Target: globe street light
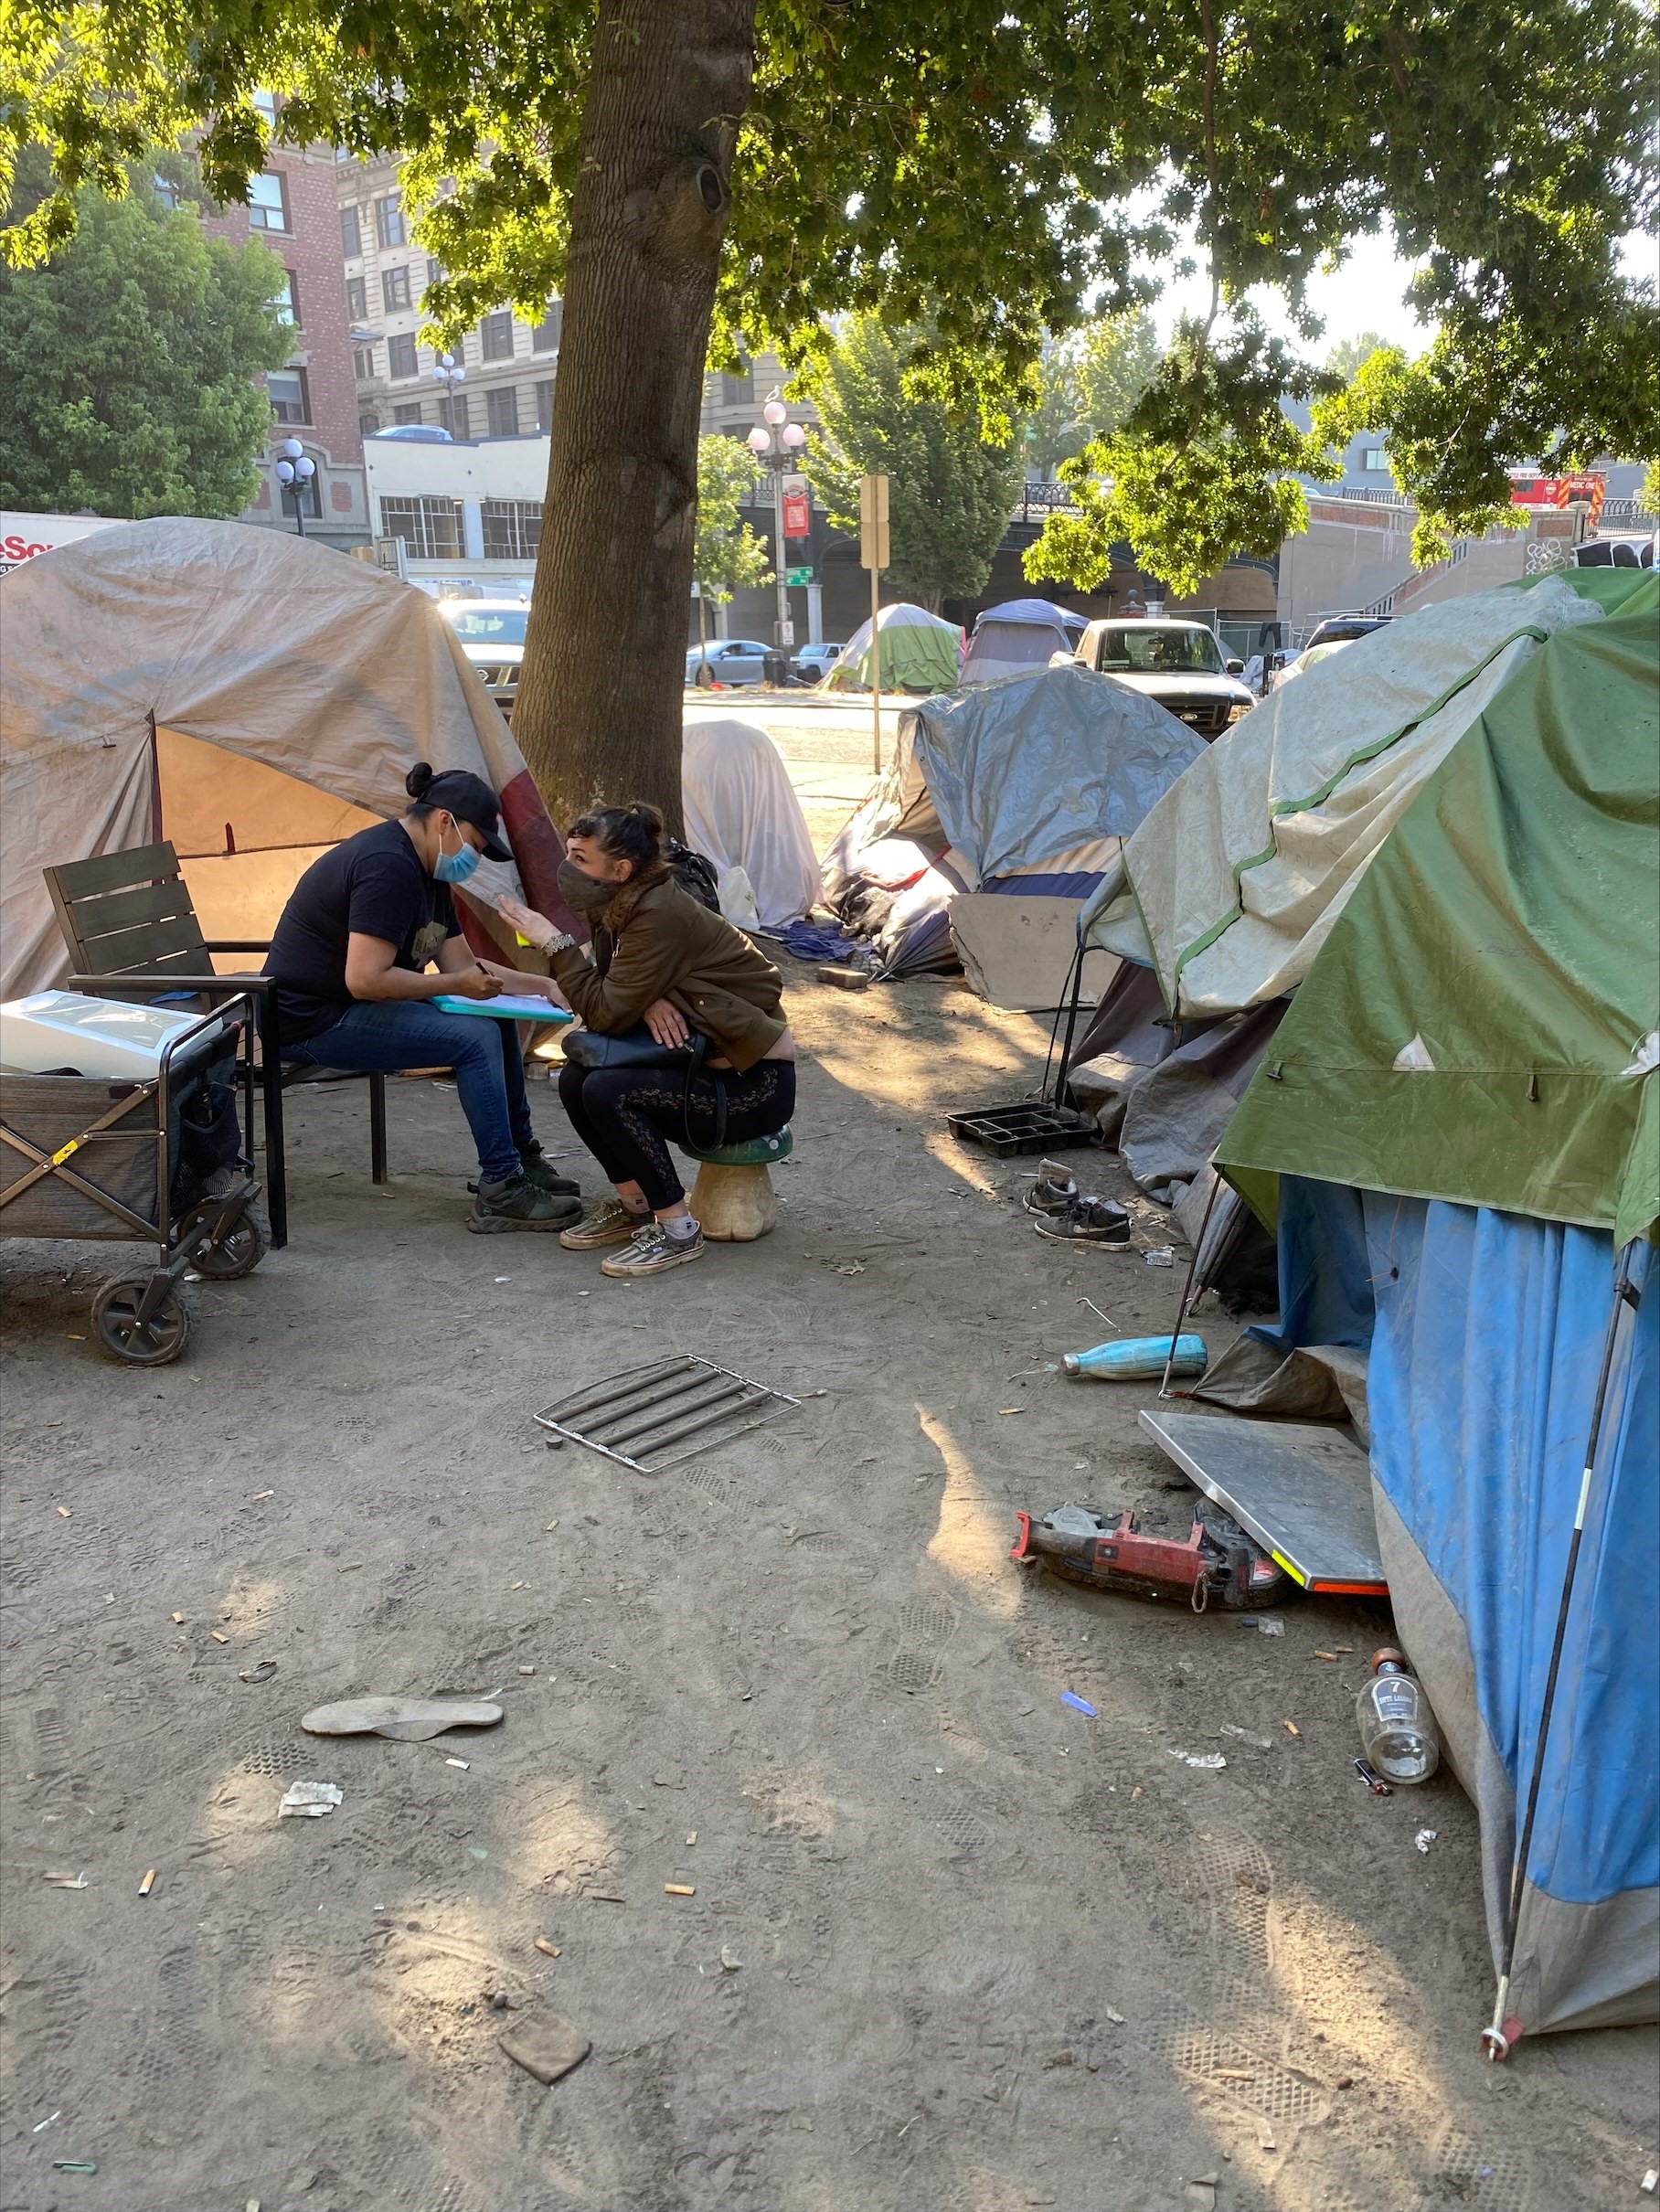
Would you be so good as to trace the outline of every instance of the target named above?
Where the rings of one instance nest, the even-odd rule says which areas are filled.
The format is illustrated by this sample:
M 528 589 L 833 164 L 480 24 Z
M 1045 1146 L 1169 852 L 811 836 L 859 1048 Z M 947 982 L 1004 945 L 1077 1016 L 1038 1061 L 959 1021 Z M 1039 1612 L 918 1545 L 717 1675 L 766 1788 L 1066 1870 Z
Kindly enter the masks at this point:
M 447 419 L 446 424 L 452 441 L 454 436 L 454 389 L 465 380 L 465 370 L 452 353 L 445 352 L 438 356 L 431 372 L 434 380 L 440 384 L 443 393 L 442 404 Z
M 750 431 L 746 441 L 750 451 L 771 472 L 775 524 L 777 615 L 775 643 L 781 651 L 786 650 L 793 638 L 785 571 L 786 568 L 782 479 L 797 463 L 807 435 L 803 424 L 788 420 L 788 409 L 776 388 L 762 406 L 764 427 L 758 425 Z
M 292 491 L 298 533 L 303 539 L 305 536 L 303 500 L 303 494 L 315 476 L 315 463 L 304 452 L 300 441 L 289 437 L 280 443 L 274 472 L 280 487 L 279 499 L 283 491 Z

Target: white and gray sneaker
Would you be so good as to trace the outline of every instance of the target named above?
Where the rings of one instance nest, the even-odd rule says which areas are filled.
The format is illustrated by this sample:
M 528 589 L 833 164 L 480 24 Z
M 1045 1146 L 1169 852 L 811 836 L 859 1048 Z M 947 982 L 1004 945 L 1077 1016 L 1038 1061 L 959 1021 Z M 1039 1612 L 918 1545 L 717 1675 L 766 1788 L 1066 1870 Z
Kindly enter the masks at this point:
M 603 1260 L 601 1271 L 608 1277 L 631 1280 L 657 1273 L 698 1259 L 704 1251 L 704 1240 L 700 1226 L 694 1222 L 689 1235 L 677 1236 L 654 1219 L 635 1230 L 628 1246 Z

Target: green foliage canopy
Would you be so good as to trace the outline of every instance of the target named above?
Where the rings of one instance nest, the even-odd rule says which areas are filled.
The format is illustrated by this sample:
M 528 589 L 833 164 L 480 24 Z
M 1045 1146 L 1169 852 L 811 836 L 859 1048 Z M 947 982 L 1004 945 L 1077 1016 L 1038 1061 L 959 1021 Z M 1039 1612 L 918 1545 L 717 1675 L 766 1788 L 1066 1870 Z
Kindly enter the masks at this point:
M 41 268 L 0 268 L 0 504 L 19 508 L 138 517 L 162 513 L 225 516 L 242 511 L 258 488 L 256 460 L 271 432 L 271 406 L 254 377 L 289 358 L 294 339 L 272 306 L 285 276 L 281 261 L 258 241 L 239 248 L 206 238 L 193 211 L 164 207 L 149 166 L 131 171 L 131 190 L 114 203 L 88 188 L 80 196 L 78 228 Z M 168 164 L 176 186 L 187 182 L 186 165 Z
M 693 574 L 702 597 L 718 603 L 729 602 L 735 590 L 767 585 L 773 580 L 765 543 L 740 516 L 740 502 L 767 473 L 741 442 L 727 435 L 706 435 L 699 439 L 697 461 L 697 508 Z
M 812 476 L 835 525 L 857 535 L 859 526 L 859 477 L 869 473 L 889 476 L 889 581 L 903 594 L 937 613 L 946 596 L 973 597 L 983 589 L 1023 477 L 1024 463 L 1016 441 L 987 445 L 979 415 L 912 387 L 906 370 L 927 340 L 920 328 L 889 328 L 870 313 L 850 316 L 808 380 L 824 427 L 808 438 Z
M 1403 253 L 1423 264 L 1413 298 L 1438 336 L 1422 360 L 1364 380 L 1326 425 L 1380 429 L 1429 531 L 1474 527 L 1505 506 L 1506 462 L 1581 464 L 1603 448 L 1646 459 L 1660 448 L 1660 320 L 1652 288 L 1622 278 L 1617 241 L 1654 218 L 1657 194 L 1652 96 L 1660 34 L 1644 0 L 1357 0 L 1322 16 L 1287 0 L 963 0 L 956 5 L 755 0 L 755 79 L 735 137 L 717 347 L 775 344 L 795 363 L 823 356 L 826 314 L 851 310 L 929 327 L 937 387 L 979 405 L 995 437 L 1029 405 L 1041 335 L 1148 296 L 1189 235 L 1213 280 L 1211 314 L 1180 333 L 1158 378 L 1095 460 L 1095 472 L 1134 480 L 1101 510 L 1103 527 L 1141 516 L 1144 553 L 1261 530 L 1295 507 L 1267 472 L 1286 464 L 1278 401 L 1315 372 L 1263 345 L 1248 308 L 1253 287 L 1277 289 L 1305 341 L 1319 335 L 1303 305 L 1307 279 L 1354 239 L 1390 224 Z M 407 153 L 425 241 L 451 273 L 431 302 L 449 335 L 505 299 L 532 314 L 561 285 L 585 89 L 597 51 L 624 58 L 640 38 L 634 9 L 674 5 L 690 51 L 709 23 L 750 16 L 737 0 L 223 0 L 208 17 L 183 0 L 31 0 L 0 27 L 0 154 L 30 139 L 50 147 L 62 189 L 26 215 L 7 250 L 37 258 L 66 239 L 83 181 L 117 194 L 134 154 L 207 124 L 201 152 L 209 187 L 229 199 L 263 156 L 255 87 L 285 93 L 284 136 Z M 1173 477 L 1163 467 L 1176 443 L 1199 459 Z

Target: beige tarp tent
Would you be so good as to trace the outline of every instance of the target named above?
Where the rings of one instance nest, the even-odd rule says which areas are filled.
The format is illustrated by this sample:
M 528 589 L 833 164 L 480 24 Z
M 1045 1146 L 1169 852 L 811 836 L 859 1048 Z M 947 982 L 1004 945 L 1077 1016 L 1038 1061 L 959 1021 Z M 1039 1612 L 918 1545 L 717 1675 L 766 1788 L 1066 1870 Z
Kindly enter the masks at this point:
M 1366 868 L 1423 783 L 1516 672 L 1557 631 L 1601 618 L 1600 610 L 1552 578 L 1524 596 L 1506 588 L 1429 607 L 1358 641 L 1276 691 L 1196 760 L 1147 814 L 1079 923 L 1082 940 L 1155 969 L 1168 1009 L 1186 1017 L 1226 1014 L 1276 999 L 1300 984 Z
M 112 527 L 34 559 L 0 581 L 0 996 L 10 999 L 59 982 L 68 966 L 41 868 L 167 839 L 176 846 L 208 938 L 267 938 L 299 874 L 331 843 L 407 807 L 403 778 L 417 759 L 479 773 L 498 792 L 517 868 L 484 863 L 467 887 L 474 920 L 521 884 L 531 903 L 571 927 L 557 897 L 559 842 L 508 728 L 432 601 L 416 588 L 314 542 L 235 523 L 165 518 Z

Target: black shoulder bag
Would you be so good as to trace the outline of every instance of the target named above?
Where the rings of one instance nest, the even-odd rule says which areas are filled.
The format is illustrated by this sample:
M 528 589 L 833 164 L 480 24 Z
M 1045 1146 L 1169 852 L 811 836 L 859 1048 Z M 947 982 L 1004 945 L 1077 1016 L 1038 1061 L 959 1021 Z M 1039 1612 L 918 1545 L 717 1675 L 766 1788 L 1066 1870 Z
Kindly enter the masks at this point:
M 721 1071 L 706 1068 L 709 1038 L 695 1030 L 684 1047 L 661 1046 L 643 1021 L 624 1032 L 610 1035 L 575 1027 L 563 1034 L 561 1048 L 564 1059 L 585 1069 L 667 1068 L 685 1069 L 682 1106 L 683 1134 L 686 1149 L 718 1149 L 725 1143 L 728 1101 Z M 709 1074 L 715 1089 L 715 1133 L 712 1146 L 696 1147 L 690 1133 L 691 1089 L 698 1072 Z

